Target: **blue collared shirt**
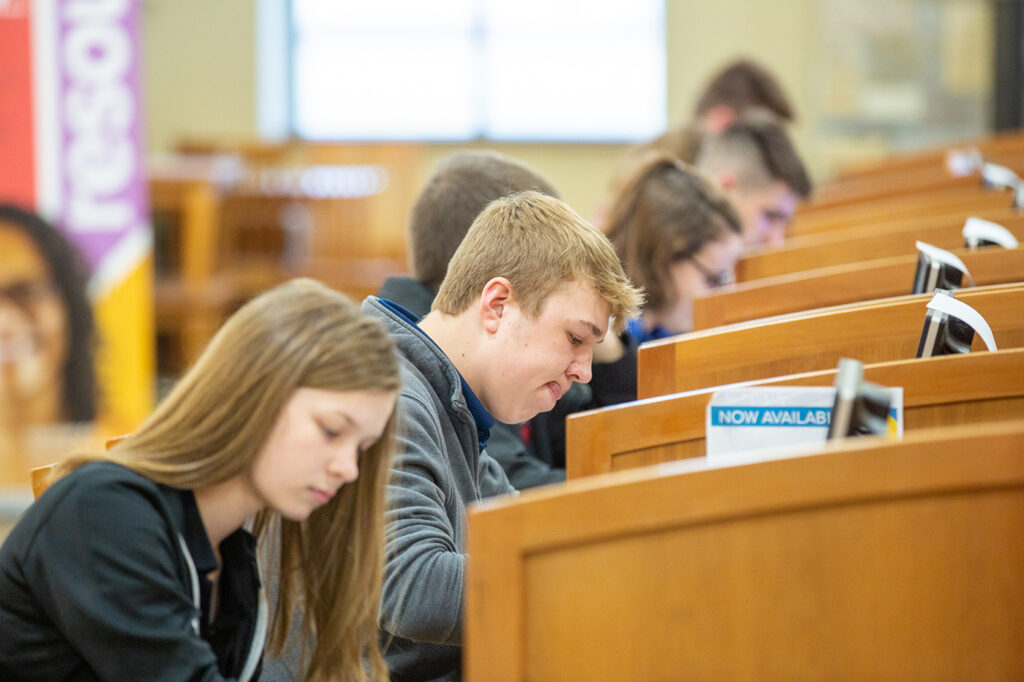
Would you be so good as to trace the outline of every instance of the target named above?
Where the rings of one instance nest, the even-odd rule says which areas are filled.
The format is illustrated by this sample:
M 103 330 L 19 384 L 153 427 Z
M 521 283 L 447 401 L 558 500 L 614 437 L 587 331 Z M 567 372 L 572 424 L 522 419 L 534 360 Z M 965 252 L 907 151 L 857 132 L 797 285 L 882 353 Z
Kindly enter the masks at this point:
M 629 334 L 640 344 L 650 341 L 665 338 L 676 335 L 677 334 L 661 326 L 656 326 L 649 330 L 644 329 L 641 317 L 636 317 L 627 321 L 626 327 Z

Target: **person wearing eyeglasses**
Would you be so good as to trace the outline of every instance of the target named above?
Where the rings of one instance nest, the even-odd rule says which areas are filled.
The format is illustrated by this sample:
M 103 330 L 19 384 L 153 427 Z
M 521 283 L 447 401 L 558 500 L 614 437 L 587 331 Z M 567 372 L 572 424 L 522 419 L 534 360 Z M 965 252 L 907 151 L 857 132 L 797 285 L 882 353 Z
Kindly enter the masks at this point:
M 812 186 L 807 171 L 782 123 L 768 111 L 755 109 L 745 113 L 720 133 L 705 135 L 701 142 L 695 166 L 719 186 L 736 209 L 743 227 L 744 240 L 747 246 L 776 245 L 782 242 L 799 201 L 810 196 Z
M 0 204 L 0 253 L 4 253 L 0 266 L 0 403 L 22 412 L 32 422 L 63 421 L 89 421 L 95 417 L 95 377 L 92 365 L 93 319 L 86 293 L 84 265 L 71 245 L 58 230 L 35 214 L 11 204 Z
M 48 444 L 59 441 L 70 448 L 88 441 L 96 414 L 96 382 L 93 361 L 94 328 L 92 311 L 86 293 L 86 272 L 83 262 L 62 233 L 35 213 L 11 204 L 0 204 L 0 293 L 0 461 L 0 484 L 11 484 L 21 481 L 12 477 L 28 468 L 42 441 Z
M 644 288 L 647 298 L 641 316 L 630 321 L 628 329 L 632 341 L 638 343 L 691 331 L 693 299 L 733 280 L 733 268 L 743 248 L 742 229 L 739 217 L 726 198 L 700 173 L 666 153 L 653 153 L 640 163 L 613 203 L 607 232 L 631 280 Z
M 695 169 L 663 151 L 652 151 L 638 160 L 638 164 L 611 204 L 606 231 L 630 280 L 644 290 L 646 299 L 639 316 L 627 321 L 625 332 L 619 335 L 608 334 L 603 343 L 595 347 L 591 383 L 591 399 L 581 409 L 593 409 L 635 400 L 637 381 L 637 351 L 640 343 L 691 331 L 693 299 L 733 280 L 733 267 L 743 248 L 739 218 L 727 199 Z M 558 433 L 549 447 L 555 458 L 564 457 L 564 433 Z
M 693 299 L 733 280 L 733 266 L 743 249 L 741 224 L 736 212 L 720 191 L 692 167 L 664 151 L 652 151 L 641 158 L 611 204 L 606 231 L 630 280 L 645 290 L 646 300 L 639 316 L 627 321 L 626 329 L 621 335 L 607 334 L 603 343 L 595 346 L 590 385 L 592 399 L 579 409 L 593 409 L 635 400 L 637 388 L 637 350 L 642 342 L 691 331 Z M 547 448 L 553 461 L 564 461 L 564 426 L 549 429 Z

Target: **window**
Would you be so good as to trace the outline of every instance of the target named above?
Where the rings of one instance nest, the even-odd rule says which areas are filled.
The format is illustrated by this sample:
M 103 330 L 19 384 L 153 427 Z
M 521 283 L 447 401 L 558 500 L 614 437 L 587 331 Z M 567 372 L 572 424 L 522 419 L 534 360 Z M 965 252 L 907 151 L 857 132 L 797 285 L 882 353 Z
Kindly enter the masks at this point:
M 666 78 L 663 0 L 434 0 L 372 0 L 365 2 L 326 0 L 294 0 L 291 4 L 291 129 L 302 138 L 322 140 L 462 140 L 611 141 L 638 140 L 658 134 L 665 128 Z

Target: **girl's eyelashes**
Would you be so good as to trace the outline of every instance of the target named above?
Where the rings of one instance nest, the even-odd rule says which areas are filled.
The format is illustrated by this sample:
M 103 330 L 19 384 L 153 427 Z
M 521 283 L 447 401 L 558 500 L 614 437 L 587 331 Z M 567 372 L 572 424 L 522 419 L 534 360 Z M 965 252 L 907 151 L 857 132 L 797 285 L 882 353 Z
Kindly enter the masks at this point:
M 317 422 L 322 432 L 327 439 L 328 440 L 332 440 L 338 437 L 341 432 L 330 428 L 321 422 Z
M 582 344 L 582 339 L 571 333 L 568 334 L 571 343 L 574 347 Z

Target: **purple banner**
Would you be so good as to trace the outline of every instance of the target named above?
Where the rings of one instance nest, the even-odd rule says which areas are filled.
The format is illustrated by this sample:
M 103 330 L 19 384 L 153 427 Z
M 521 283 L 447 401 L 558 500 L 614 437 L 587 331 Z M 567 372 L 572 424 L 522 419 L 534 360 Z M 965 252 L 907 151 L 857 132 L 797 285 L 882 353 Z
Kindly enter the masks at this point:
M 104 289 L 136 266 L 140 257 L 148 250 L 150 226 L 145 179 L 140 78 L 141 53 L 138 0 L 55 0 L 57 64 L 58 157 L 61 225 L 87 260 L 94 275 L 94 286 Z

